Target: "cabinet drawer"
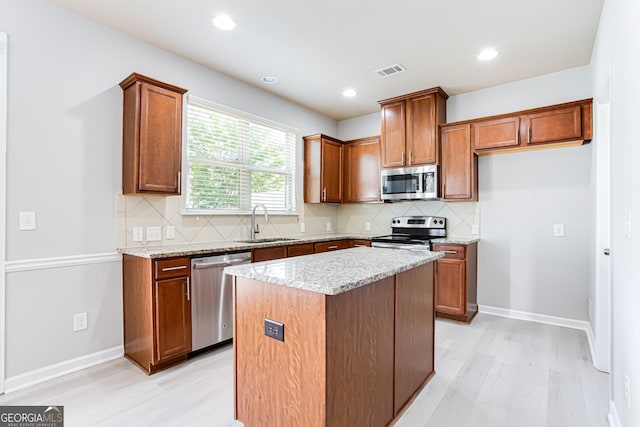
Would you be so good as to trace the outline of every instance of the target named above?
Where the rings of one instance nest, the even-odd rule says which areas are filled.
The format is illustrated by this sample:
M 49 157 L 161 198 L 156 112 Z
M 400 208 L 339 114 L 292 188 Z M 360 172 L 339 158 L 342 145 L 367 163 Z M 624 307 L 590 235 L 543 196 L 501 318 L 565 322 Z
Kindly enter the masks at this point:
M 286 246 L 279 246 L 273 247 L 260 248 L 252 250 L 252 262 L 258 262 L 279 259 L 287 257 L 287 253 Z
M 315 244 L 315 253 L 321 252 L 325 252 L 337 250 L 345 249 L 349 248 L 349 240 L 341 240 L 337 241 L 321 242 Z
M 189 276 L 190 261 L 190 257 L 181 257 L 179 258 L 172 258 L 156 260 L 155 263 L 155 276 L 156 280 L 178 277 L 182 277 Z
M 449 245 L 433 244 L 433 251 L 444 252 L 446 256 L 443 258 L 450 259 L 465 259 L 466 251 L 466 245 Z
M 288 257 L 292 257 L 306 255 L 314 253 L 314 243 L 308 243 L 306 244 L 294 245 L 287 248 Z
M 355 239 L 351 241 L 351 246 L 354 247 L 363 247 L 361 246 L 370 247 L 371 245 L 371 241 L 367 239 Z

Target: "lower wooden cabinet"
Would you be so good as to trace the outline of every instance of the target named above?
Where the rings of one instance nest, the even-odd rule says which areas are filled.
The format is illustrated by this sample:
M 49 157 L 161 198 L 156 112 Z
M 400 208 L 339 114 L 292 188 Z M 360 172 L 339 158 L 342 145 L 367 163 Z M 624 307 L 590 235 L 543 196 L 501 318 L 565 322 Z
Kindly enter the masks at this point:
M 279 246 L 275 247 L 269 247 L 253 249 L 252 252 L 252 262 L 258 262 L 271 260 L 285 258 L 287 257 L 287 246 Z
M 436 278 L 435 287 L 436 291 L 435 304 L 436 316 L 469 323 L 477 313 L 477 243 L 467 245 L 447 244 L 433 244 L 433 251 L 444 252 L 446 256 L 436 261 Z
M 371 247 L 371 240 L 365 239 L 354 239 L 350 241 L 350 247 Z
M 314 252 L 314 243 L 306 243 L 304 244 L 293 245 L 287 247 L 287 256 L 292 257 L 313 254 Z
M 315 243 L 315 253 L 326 252 L 338 250 L 346 249 L 351 247 L 351 240 L 338 240 L 336 241 L 332 241 Z
M 130 255 L 123 255 L 123 308 L 125 356 L 149 374 L 153 373 L 185 360 L 191 348 L 190 257 L 179 257 L 154 260 Z

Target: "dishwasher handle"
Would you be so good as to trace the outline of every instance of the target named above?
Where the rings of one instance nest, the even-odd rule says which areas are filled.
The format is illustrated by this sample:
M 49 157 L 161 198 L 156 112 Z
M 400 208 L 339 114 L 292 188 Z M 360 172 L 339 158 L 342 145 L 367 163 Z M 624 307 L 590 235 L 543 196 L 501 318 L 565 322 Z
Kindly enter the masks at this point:
M 234 259 L 236 260 L 231 260 L 219 262 L 202 263 L 194 264 L 193 268 L 197 269 L 217 267 L 228 266 L 244 263 L 246 263 L 250 262 L 250 259 Z

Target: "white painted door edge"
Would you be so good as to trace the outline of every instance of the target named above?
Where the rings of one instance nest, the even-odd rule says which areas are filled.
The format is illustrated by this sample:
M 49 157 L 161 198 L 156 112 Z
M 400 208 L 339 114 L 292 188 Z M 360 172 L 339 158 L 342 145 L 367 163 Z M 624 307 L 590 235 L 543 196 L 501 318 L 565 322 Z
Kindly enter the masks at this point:
M 6 276 L 5 272 L 6 252 L 6 174 L 7 130 L 7 121 L 8 101 L 7 97 L 8 65 L 8 37 L 6 33 L 0 31 L 0 173 L 3 174 L 0 185 L 0 271 L 2 274 L 0 276 L 0 394 L 3 394 L 5 390 L 5 341 L 6 329 L 5 315 L 6 309 L 5 294 Z

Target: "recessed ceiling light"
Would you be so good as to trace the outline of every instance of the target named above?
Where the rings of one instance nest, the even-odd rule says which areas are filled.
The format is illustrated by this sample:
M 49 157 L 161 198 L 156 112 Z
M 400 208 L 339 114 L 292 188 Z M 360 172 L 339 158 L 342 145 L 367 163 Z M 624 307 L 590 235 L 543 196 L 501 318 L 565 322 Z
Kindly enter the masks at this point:
M 494 58 L 498 55 L 498 51 L 494 49 L 488 49 L 482 50 L 478 56 L 478 59 L 481 60 L 485 61 L 490 60 Z
M 225 31 L 230 30 L 236 27 L 236 24 L 229 16 L 225 15 L 218 15 L 212 19 L 213 24 L 218 28 Z
M 357 92 L 353 89 L 345 89 L 342 93 L 343 96 L 348 97 L 353 97 L 357 95 Z
M 266 84 L 270 85 L 275 84 L 278 82 L 278 78 L 274 76 L 265 76 L 261 78 L 261 82 L 264 84 Z

